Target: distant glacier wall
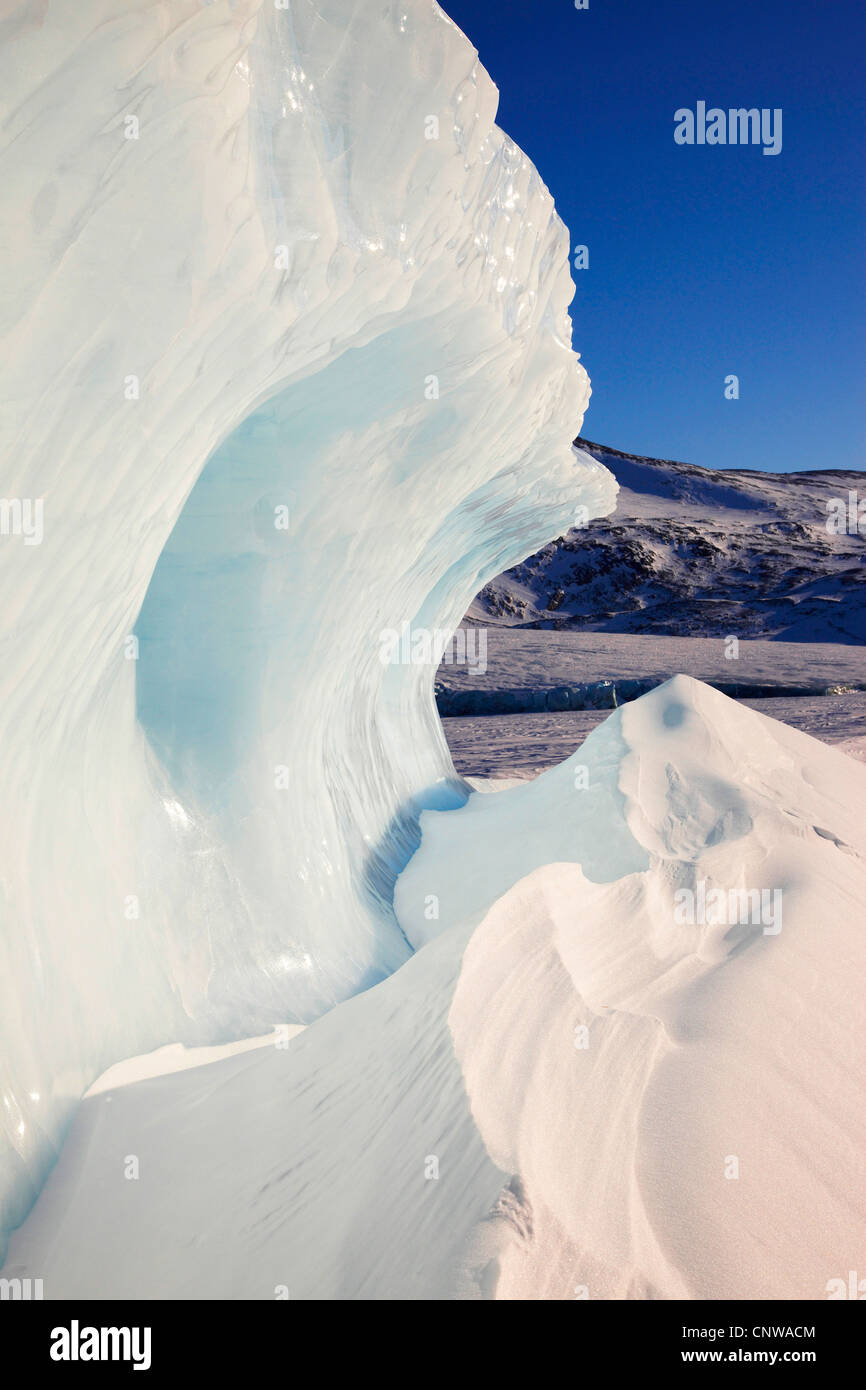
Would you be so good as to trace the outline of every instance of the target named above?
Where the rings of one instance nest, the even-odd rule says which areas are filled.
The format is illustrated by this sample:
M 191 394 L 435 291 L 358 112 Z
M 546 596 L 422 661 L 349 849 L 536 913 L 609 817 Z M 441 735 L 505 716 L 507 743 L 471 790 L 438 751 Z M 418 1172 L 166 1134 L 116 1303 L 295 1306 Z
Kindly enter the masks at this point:
M 382 664 L 380 634 L 389 627 L 454 628 L 482 585 L 570 525 L 576 504 L 599 516 L 615 503 L 612 475 L 571 451 L 589 395 L 588 378 L 572 349 L 567 234 L 533 165 L 494 124 L 497 94 L 468 40 L 431 0 L 294 0 L 283 10 L 269 1 L 33 0 L 12 5 L 0 27 L 5 118 L 0 177 L 6 260 L 0 299 L 4 527 L 0 547 L 3 800 L 0 877 L 0 1235 L 24 1216 L 83 1088 L 109 1063 L 173 1040 L 204 1041 L 260 1031 L 278 1020 L 308 1019 L 396 968 L 410 953 L 390 906 L 393 878 L 416 844 L 418 809 L 463 801 L 432 698 L 434 666 Z

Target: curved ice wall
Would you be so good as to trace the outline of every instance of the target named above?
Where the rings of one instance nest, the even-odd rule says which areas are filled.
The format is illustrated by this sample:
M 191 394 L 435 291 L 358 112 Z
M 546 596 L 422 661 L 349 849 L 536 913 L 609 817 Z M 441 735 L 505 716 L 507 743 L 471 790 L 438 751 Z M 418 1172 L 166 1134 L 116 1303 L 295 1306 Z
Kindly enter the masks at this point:
M 7 1228 L 24 1214 L 80 1091 L 111 1061 L 178 1039 L 193 1042 L 263 1030 L 279 1019 L 306 1019 L 398 966 L 410 951 L 390 908 L 392 880 L 414 845 L 417 807 L 463 799 L 435 714 L 431 666 L 381 664 L 383 629 L 453 627 L 483 582 L 568 525 L 578 502 L 597 515 L 613 506 L 612 477 L 572 454 L 590 387 L 570 344 L 567 235 L 531 162 L 493 125 L 497 94 L 468 41 L 432 0 L 294 0 L 284 9 L 267 0 L 30 0 L 5 10 L 0 30 L 4 108 L 1 184 L 7 245 L 2 292 L 2 759 L 0 1182 Z

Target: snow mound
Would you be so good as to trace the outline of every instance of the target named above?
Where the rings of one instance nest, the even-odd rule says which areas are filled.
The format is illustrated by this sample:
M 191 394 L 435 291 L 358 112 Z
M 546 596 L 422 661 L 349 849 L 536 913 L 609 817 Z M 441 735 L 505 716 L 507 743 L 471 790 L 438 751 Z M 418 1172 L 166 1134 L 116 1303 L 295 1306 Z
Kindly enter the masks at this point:
M 823 1298 L 830 1282 L 861 1263 L 865 1231 L 862 980 L 866 957 L 861 908 L 866 887 L 866 777 L 839 753 L 741 707 L 699 683 L 681 677 L 610 718 L 552 781 L 618 723 L 625 748 L 619 775 L 624 820 L 649 858 L 648 869 L 607 882 L 581 864 L 542 867 L 506 891 L 475 932 L 465 953 L 449 1021 L 474 1116 L 493 1160 L 519 1180 L 520 1229 L 502 1213 L 498 1241 L 482 1240 L 479 1252 L 497 1262 L 497 1297 Z M 503 882 L 520 834 L 498 843 L 495 872 Z M 478 877 L 488 874 L 489 825 L 474 841 Z M 453 851 L 426 836 L 419 859 Z M 743 912 L 743 890 L 762 894 L 759 911 Z M 491 815 L 519 792 L 483 801 Z
M 821 743 L 754 713 L 690 678 L 680 677 L 613 714 L 567 762 L 527 786 L 472 796 L 463 810 L 424 816 L 422 846 L 399 880 L 397 903 L 405 929 L 428 943 L 389 980 L 331 1010 L 282 1050 L 270 1047 L 87 1099 L 37 1206 L 13 1241 L 6 1275 L 44 1277 L 45 1296 L 316 1298 L 825 1298 L 829 1282 L 861 1264 L 864 1225 L 862 1065 L 864 938 L 860 913 L 866 885 L 866 769 Z M 417 901 L 422 891 L 444 894 L 437 935 Z M 125 1181 L 122 1154 L 139 1156 L 140 1179 Z

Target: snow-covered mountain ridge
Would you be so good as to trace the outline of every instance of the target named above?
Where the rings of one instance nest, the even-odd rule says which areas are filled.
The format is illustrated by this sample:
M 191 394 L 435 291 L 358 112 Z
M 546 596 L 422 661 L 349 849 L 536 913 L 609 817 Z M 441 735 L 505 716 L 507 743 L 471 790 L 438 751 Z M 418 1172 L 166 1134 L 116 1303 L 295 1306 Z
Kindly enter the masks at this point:
M 866 637 L 866 523 L 857 530 L 853 508 L 866 494 L 861 472 L 829 469 L 783 474 L 734 469 L 718 471 L 691 464 L 641 457 L 577 438 L 575 448 L 604 463 L 621 486 L 615 512 L 564 534 L 486 585 L 470 607 L 468 621 L 515 626 L 674 636 L 735 636 L 805 642 L 862 643 Z

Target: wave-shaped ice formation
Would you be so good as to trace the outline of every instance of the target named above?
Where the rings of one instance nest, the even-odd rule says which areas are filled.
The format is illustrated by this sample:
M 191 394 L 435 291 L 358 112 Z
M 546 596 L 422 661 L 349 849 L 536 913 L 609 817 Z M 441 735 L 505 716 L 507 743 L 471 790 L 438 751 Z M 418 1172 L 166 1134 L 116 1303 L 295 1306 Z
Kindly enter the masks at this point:
M 571 346 L 566 233 L 532 164 L 494 124 L 496 92 L 466 38 L 430 0 L 292 0 L 288 10 L 258 1 L 26 0 L 4 16 L 2 198 L 9 259 L 2 287 L 4 499 L 42 506 L 41 544 L 11 521 L 1 539 L 3 780 L 0 1231 L 22 1218 L 81 1090 L 106 1064 L 175 1039 L 199 1042 L 263 1030 L 276 1019 L 307 1019 L 394 969 L 410 952 L 390 905 L 393 880 L 415 843 L 417 810 L 464 800 L 434 710 L 431 667 L 380 664 L 379 632 L 402 624 L 452 628 L 482 584 L 565 527 L 577 502 L 592 516 L 612 508 L 616 486 L 604 468 L 571 452 L 590 389 Z

